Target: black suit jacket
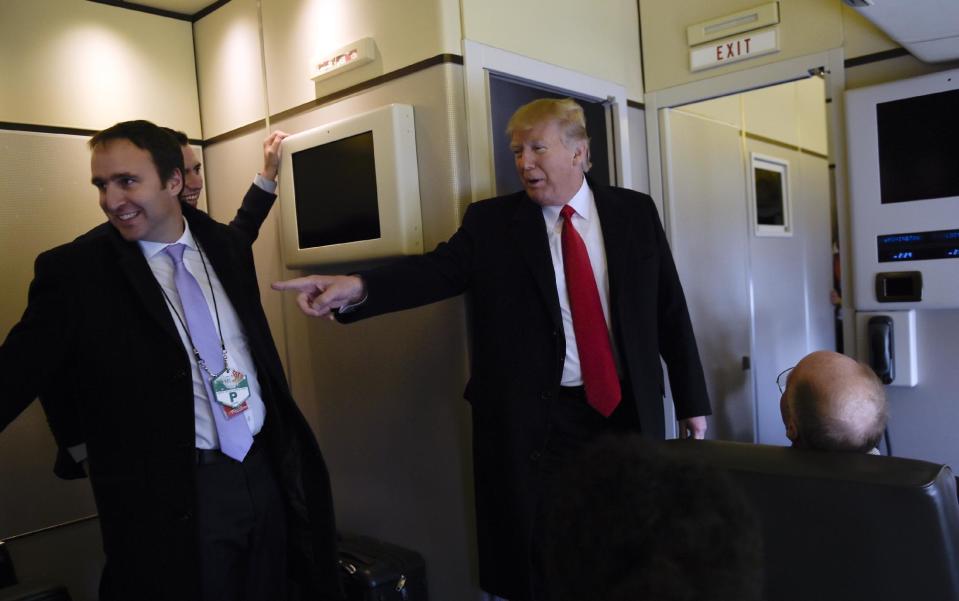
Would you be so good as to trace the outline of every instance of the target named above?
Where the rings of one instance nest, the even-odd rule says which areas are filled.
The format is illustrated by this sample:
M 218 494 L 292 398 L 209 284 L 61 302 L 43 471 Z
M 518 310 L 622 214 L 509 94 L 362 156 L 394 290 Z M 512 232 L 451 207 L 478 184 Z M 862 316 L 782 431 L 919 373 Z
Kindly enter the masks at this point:
M 547 441 L 550 404 L 559 391 L 565 353 L 565 340 L 547 235 L 541 209 L 522 192 L 471 204 L 457 233 L 434 251 L 361 274 L 365 281 L 369 297 L 356 311 L 337 317 L 345 322 L 414 307 L 469 291 L 472 337 L 471 376 L 464 395 L 472 404 L 475 481 L 481 584 L 485 590 L 512 599 L 527 598 L 530 531 L 538 502 L 538 463 Z M 681 286 L 655 206 L 649 196 L 628 190 L 591 184 L 604 236 L 610 287 L 610 314 L 623 374 L 636 402 L 642 435 L 654 438 L 664 437 L 662 356 L 667 365 L 678 419 L 711 414 L 703 373 Z
M 0 347 L 0 378 L 7 383 L 0 399 L 0 430 L 40 394 L 48 399 L 44 407 L 59 446 L 63 447 L 85 441 L 107 562 L 100 593 L 104 599 L 189 600 L 197 596 L 194 409 L 189 356 L 181 341 L 159 287 L 137 244 L 124 241 L 112 226 L 104 223 L 71 243 L 43 253 L 37 259 L 27 310 Z M 288 500 L 291 588 L 305 599 L 338 599 L 333 512 L 327 471 L 314 436 L 291 397 L 259 298 L 250 237 L 242 228 L 225 226 L 186 206 L 184 214 L 242 321 L 256 367 L 268 413 L 260 437 L 265 441 Z
M 83 464 L 75 460 L 72 449 L 85 444 L 81 432 L 76 428 L 80 421 L 76 411 L 78 404 L 75 399 L 70 398 L 69 378 L 48 383 L 39 400 L 44 408 L 50 428 L 58 444 L 58 449 L 53 470 L 58 477 L 65 479 L 77 479 L 87 477 Z M 267 192 L 255 184 L 251 184 L 229 226 L 239 234 L 249 239 L 251 244 L 257 239 L 261 226 L 268 216 L 276 198 L 276 194 Z M 46 408 L 53 407 L 52 411 Z

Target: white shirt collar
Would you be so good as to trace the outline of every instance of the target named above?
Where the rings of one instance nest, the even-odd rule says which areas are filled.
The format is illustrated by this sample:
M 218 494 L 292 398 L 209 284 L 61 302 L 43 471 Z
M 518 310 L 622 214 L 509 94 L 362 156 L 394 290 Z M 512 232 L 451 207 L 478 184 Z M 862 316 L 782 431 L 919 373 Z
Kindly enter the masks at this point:
M 183 244 L 193 250 L 197 250 L 197 245 L 192 235 L 188 221 L 184 217 L 184 232 L 178 240 L 172 243 L 160 242 L 141 240 L 138 241 L 141 251 L 148 260 L 152 258 L 172 244 Z
M 584 176 L 582 183 L 579 189 L 576 193 L 566 204 L 570 205 L 579 216 L 588 222 L 591 217 L 593 203 L 591 202 L 592 194 Z M 550 205 L 543 207 L 543 211 L 548 223 L 554 225 L 560 218 L 560 211 L 564 205 Z

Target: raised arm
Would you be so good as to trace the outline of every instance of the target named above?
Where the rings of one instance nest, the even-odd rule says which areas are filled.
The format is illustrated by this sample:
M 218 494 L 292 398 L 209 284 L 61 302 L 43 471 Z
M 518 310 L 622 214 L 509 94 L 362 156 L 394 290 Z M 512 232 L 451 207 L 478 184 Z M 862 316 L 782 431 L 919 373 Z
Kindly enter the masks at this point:
M 281 154 L 281 141 L 289 135 L 281 131 L 276 131 L 269 135 L 263 142 L 263 168 L 258 174 L 254 183 L 248 190 L 236 215 L 230 223 L 231 227 L 241 232 L 249 238 L 251 244 L 257 239 L 261 226 L 269 214 L 276 198 L 276 182 Z

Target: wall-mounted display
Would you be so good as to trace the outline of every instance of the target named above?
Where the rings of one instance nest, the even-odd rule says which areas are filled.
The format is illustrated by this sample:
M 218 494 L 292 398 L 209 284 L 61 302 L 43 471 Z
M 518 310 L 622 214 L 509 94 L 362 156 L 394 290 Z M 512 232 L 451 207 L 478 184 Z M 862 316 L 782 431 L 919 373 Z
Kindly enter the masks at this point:
M 950 261 L 959 255 L 959 113 L 959 68 L 852 90 L 846 92 L 847 145 L 853 252 L 854 301 L 857 311 L 916 308 L 959 308 L 959 261 Z M 895 262 L 909 262 L 910 271 L 921 273 L 922 289 L 921 299 L 894 301 L 877 297 L 879 276 L 889 271 Z
M 279 196 L 282 214 L 284 260 L 288 267 L 295 268 L 353 262 L 421 253 L 423 248 L 413 106 L 393 104 L 375 110 L 289 136 L 282 143 Z

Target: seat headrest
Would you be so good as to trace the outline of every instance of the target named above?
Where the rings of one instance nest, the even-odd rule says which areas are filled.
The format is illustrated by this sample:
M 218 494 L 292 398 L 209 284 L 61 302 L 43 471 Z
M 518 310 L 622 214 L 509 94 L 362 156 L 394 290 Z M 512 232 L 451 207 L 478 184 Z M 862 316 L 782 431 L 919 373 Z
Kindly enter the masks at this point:
M 681 463 L 696 463 L 725 473 L 741 487 L 759 515 L 764 538 L 765 572 L 765 599 L 891 599 L 924 598 L 959 599 L 959 503 L 954 476 L 948 466 L 917 460 L 852 453 L 837 453 L 735 442 L 681 440 L 662 444 L 663 453 Z

